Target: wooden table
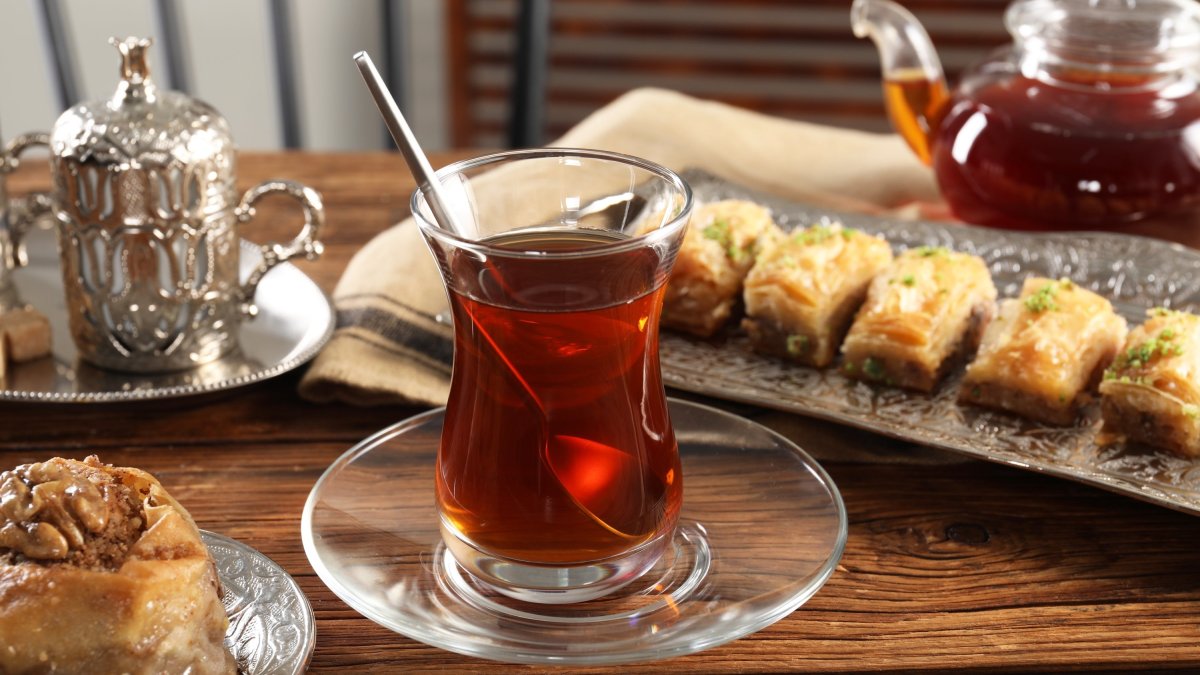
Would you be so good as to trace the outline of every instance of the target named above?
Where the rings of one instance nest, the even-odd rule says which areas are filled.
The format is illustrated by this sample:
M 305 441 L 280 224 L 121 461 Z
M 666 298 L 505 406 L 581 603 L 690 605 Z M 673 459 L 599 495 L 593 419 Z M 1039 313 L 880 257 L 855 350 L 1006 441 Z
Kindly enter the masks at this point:
M 755 635 L 691 656 L 636 667 L 638 672 L 914 671 L 1200 670 L 1200 519 L 1073 483 L 913 446 L 825 423 L 737 406 L 725 406 L 783 427 L 823 461 L 842 493 L 850 516 L 849 539 L 842 562 L 826 586 L 797 612 Z M 359 616 L 333 595 L 315 575 L 304 554 L 299 535 L 300 510 L 314 482 L 338 455 L 372 432 L 420 410 L 401 406 L 370 408 L 309 404 L 296 396 L 297 374 L 222 395 L 145 404 L 80 406 L 0 404 L 0 467 L 58 456 L 81 457 L 94 452 L 110 463 L 143 467 L 158 476 L 204 527 L 243 541 L 275 559 L 296 577 L 316 610 L 318 635 L 313 672 L 412 671 L 432 670 L 506 672 L 540 670 L 466 658 L 398 636 Z M 398 155 L 246 154 L 240 164 L 242 188 L 275 175 L 301 180 L 323 192 L 328 212 L 326 255 L 318 262 L 299 265 L 330 293 L 353 253 L 379 231 L 406 215 L 411 182 Z M 282 209 L 268 212 L 246 236 L 282 238 L 294 228 L 295 215 Z M 47 184 L 44 171 L 24 170 L 9 183 L 14 194 Z M 458 157 L 446 154 L 432 158 L 438 166 Z

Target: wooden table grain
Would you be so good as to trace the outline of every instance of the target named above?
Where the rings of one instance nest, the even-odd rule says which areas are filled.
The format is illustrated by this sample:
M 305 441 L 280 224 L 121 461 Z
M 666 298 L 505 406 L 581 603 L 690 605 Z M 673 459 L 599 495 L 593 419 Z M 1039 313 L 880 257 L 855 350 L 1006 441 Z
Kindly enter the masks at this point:
M 738 672 L 953 671 L 958 672 L 1200 670 L 1200 519 L 1070 482 L 922 448 L 822 422 L 740 406 L 723 406 L 781 429 L 819 457 L 842 492 L 849 515 L 849 538 L 843 559 L 827 585 L 801 609 L 757 634 L 695 655 L 635 666 L 636 672 Z M 217 395 L 138 404 L 50 405 L 0 403 L 0 467 L 58 456 L 79 457 L 96 452 L 107 462 L 143 467 L 158 476 L 205 528 L 239 539 L 276 560 L 298 580 L 317 613 L 317 642 L 311 672 L 537 672 L 548 669 L 490 663 L 429 647 L 379 627 L 351 610 L 323 585 L 306 560 L 299 535 L 300 511 L 313 483 L 335 458 L 364 437 L 421 409 L 403 406 L 367 408 L 306 403 L 296 395 L 297 373 Z M 405 215 L 412 182 L 397 154 L 243 154 L 240 165 L 241 188 L 272 176 L 302 180 L 323 193 L 328 215 L 323 259 L 299 265 L 329 293 L 354 252 L 374 235 Z M 284 238 L 295 226 L 297 215 L 282 204 L 266 210 L 246 236 L 253 239 Z M 44 168 L 33 166 L 9 180 L 14 194 L 47 185 Z M 432 158 L 439 165 L 465 155 L 444 152 Z M 788 523 L 779 523 L 781 545 L 787 545 Z M 572 672 L 619 672 L 624 669 L 590 668 Z

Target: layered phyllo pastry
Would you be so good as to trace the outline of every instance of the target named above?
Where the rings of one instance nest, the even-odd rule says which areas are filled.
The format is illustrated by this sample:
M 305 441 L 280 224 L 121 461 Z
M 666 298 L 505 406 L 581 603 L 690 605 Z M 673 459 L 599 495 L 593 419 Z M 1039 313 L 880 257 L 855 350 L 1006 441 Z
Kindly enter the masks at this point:
M 699 206 L 694 210 L 689 228 L 678 254 L 666 291 L 662 321 L 666 326 L 704 337 L 711 336 L 729 319 L 740 296 L 743 280 L 753 264 L 758 253 L 784 236 L 766 208 L 748 201 L 728 200 Z
M 996 291 L 985 263 L 979 257 L 952 251 L 942 247 L 922 247 L 901 253 L 870 285 L 865 303 L 856 316 L 843 345 L 843 372 L 852 378 L 926 392 L 931 392 L 961 354 L 971 353 L 978 344 L 980 334 L 994 313 Z
M 757 352 L 780 356 L 806 365 L 825 367 L 831 364 L 855 312 L 862 303 L 872 279 L 892 262 L 893 256 L 886 240 L 835 224 L 814 226 L 794 232 L 775 246 L 762 252 L 745 280 L 744 297 L 746 318 L 741 322 Z
M 237 666 L 223 644 L 228 622 L 221 602 L 216 568 L 190 516 L 151 475 L 137 469 L 112 467 L 90 457 L 83 462 L 57 458 L 0 473 L 0 673 L 234 673 Z
M 1159 308 L 1151 311 L 1148 320 L 1130 333 L 1124 347 L 1104 374 L 1100 387 L 1103 417 L 1108 427 L 1134 440 L 1167 449 L 1184 457 L 1200 457 L 1200 316 Z
M 1126 321 L 1116 314 L 1108 300 L 1065 279 L 1060 280 L 1032 277 L 1026 279 L 1019 297 L 1004 301 L 996 319 L 986 330 L 977 356 L 967 369 L 959 396 L 961 401 L 1009 411 L 1040 422 L 1063 425 L 1072 423 L 1084 398 L 1121 346 L 1127 332 Z

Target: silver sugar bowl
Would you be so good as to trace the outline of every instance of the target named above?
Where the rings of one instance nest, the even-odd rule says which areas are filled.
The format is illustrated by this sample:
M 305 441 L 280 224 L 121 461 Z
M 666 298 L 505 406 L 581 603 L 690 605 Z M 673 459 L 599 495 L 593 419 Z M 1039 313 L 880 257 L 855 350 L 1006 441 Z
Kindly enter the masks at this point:
M 323 251 L 317 236 L 325 218 L 320 196 L 309 187 L 290 181 L 270 181 L 252 188 L 239 198 L 235 191 L 235 148 L 227 122 L 213 107 L 181 93 L 157 89 L 150 77 L 146 56 L 150 39 L 109 40 L 121 53 L 121 79 L 112 98 L 78 105 L 60 115 L 50 135 L 55 211 L 59 229 L 59 247 L 71 332 L 81 358 L 103 368 L 136 372 L 178 371 L 216 360 L 236 348 L 240 321 L 255 314 L 254 297 L 259 281 L 273 266 L 299 255 L 313 260 Z M 239 277 L 239 225 L 252 219 L 257 199 L 278 191 L 299 200 L 305 217 L 300 234 L 287 244 L 272 243 L 260 247 L 262 259 L 243 282 Z

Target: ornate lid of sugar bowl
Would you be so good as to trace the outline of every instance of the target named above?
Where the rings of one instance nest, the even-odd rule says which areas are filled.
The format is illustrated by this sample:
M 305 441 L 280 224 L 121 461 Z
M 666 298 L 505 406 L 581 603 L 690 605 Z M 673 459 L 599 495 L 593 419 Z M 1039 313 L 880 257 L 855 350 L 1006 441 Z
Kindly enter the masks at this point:
M 108 41 L 120 51 L 120 80 L 112 98 L 76 105 L 63 113 L 56 122 L 50 136 L 56 179 L 65 182 L 67 173 L 78 175 L 83 166 L 102 172 L 144 172 L 170 178 L 194 192 L 186 198 L 203 198 L 203 210 L 209 212 L 234 207 L 235 149 L 227 120 L 210 105 L 179 92 L 159 89 L 151 79 L 147 58 L 150 39 L 129 37 L 123 40 L 112 38 Z

